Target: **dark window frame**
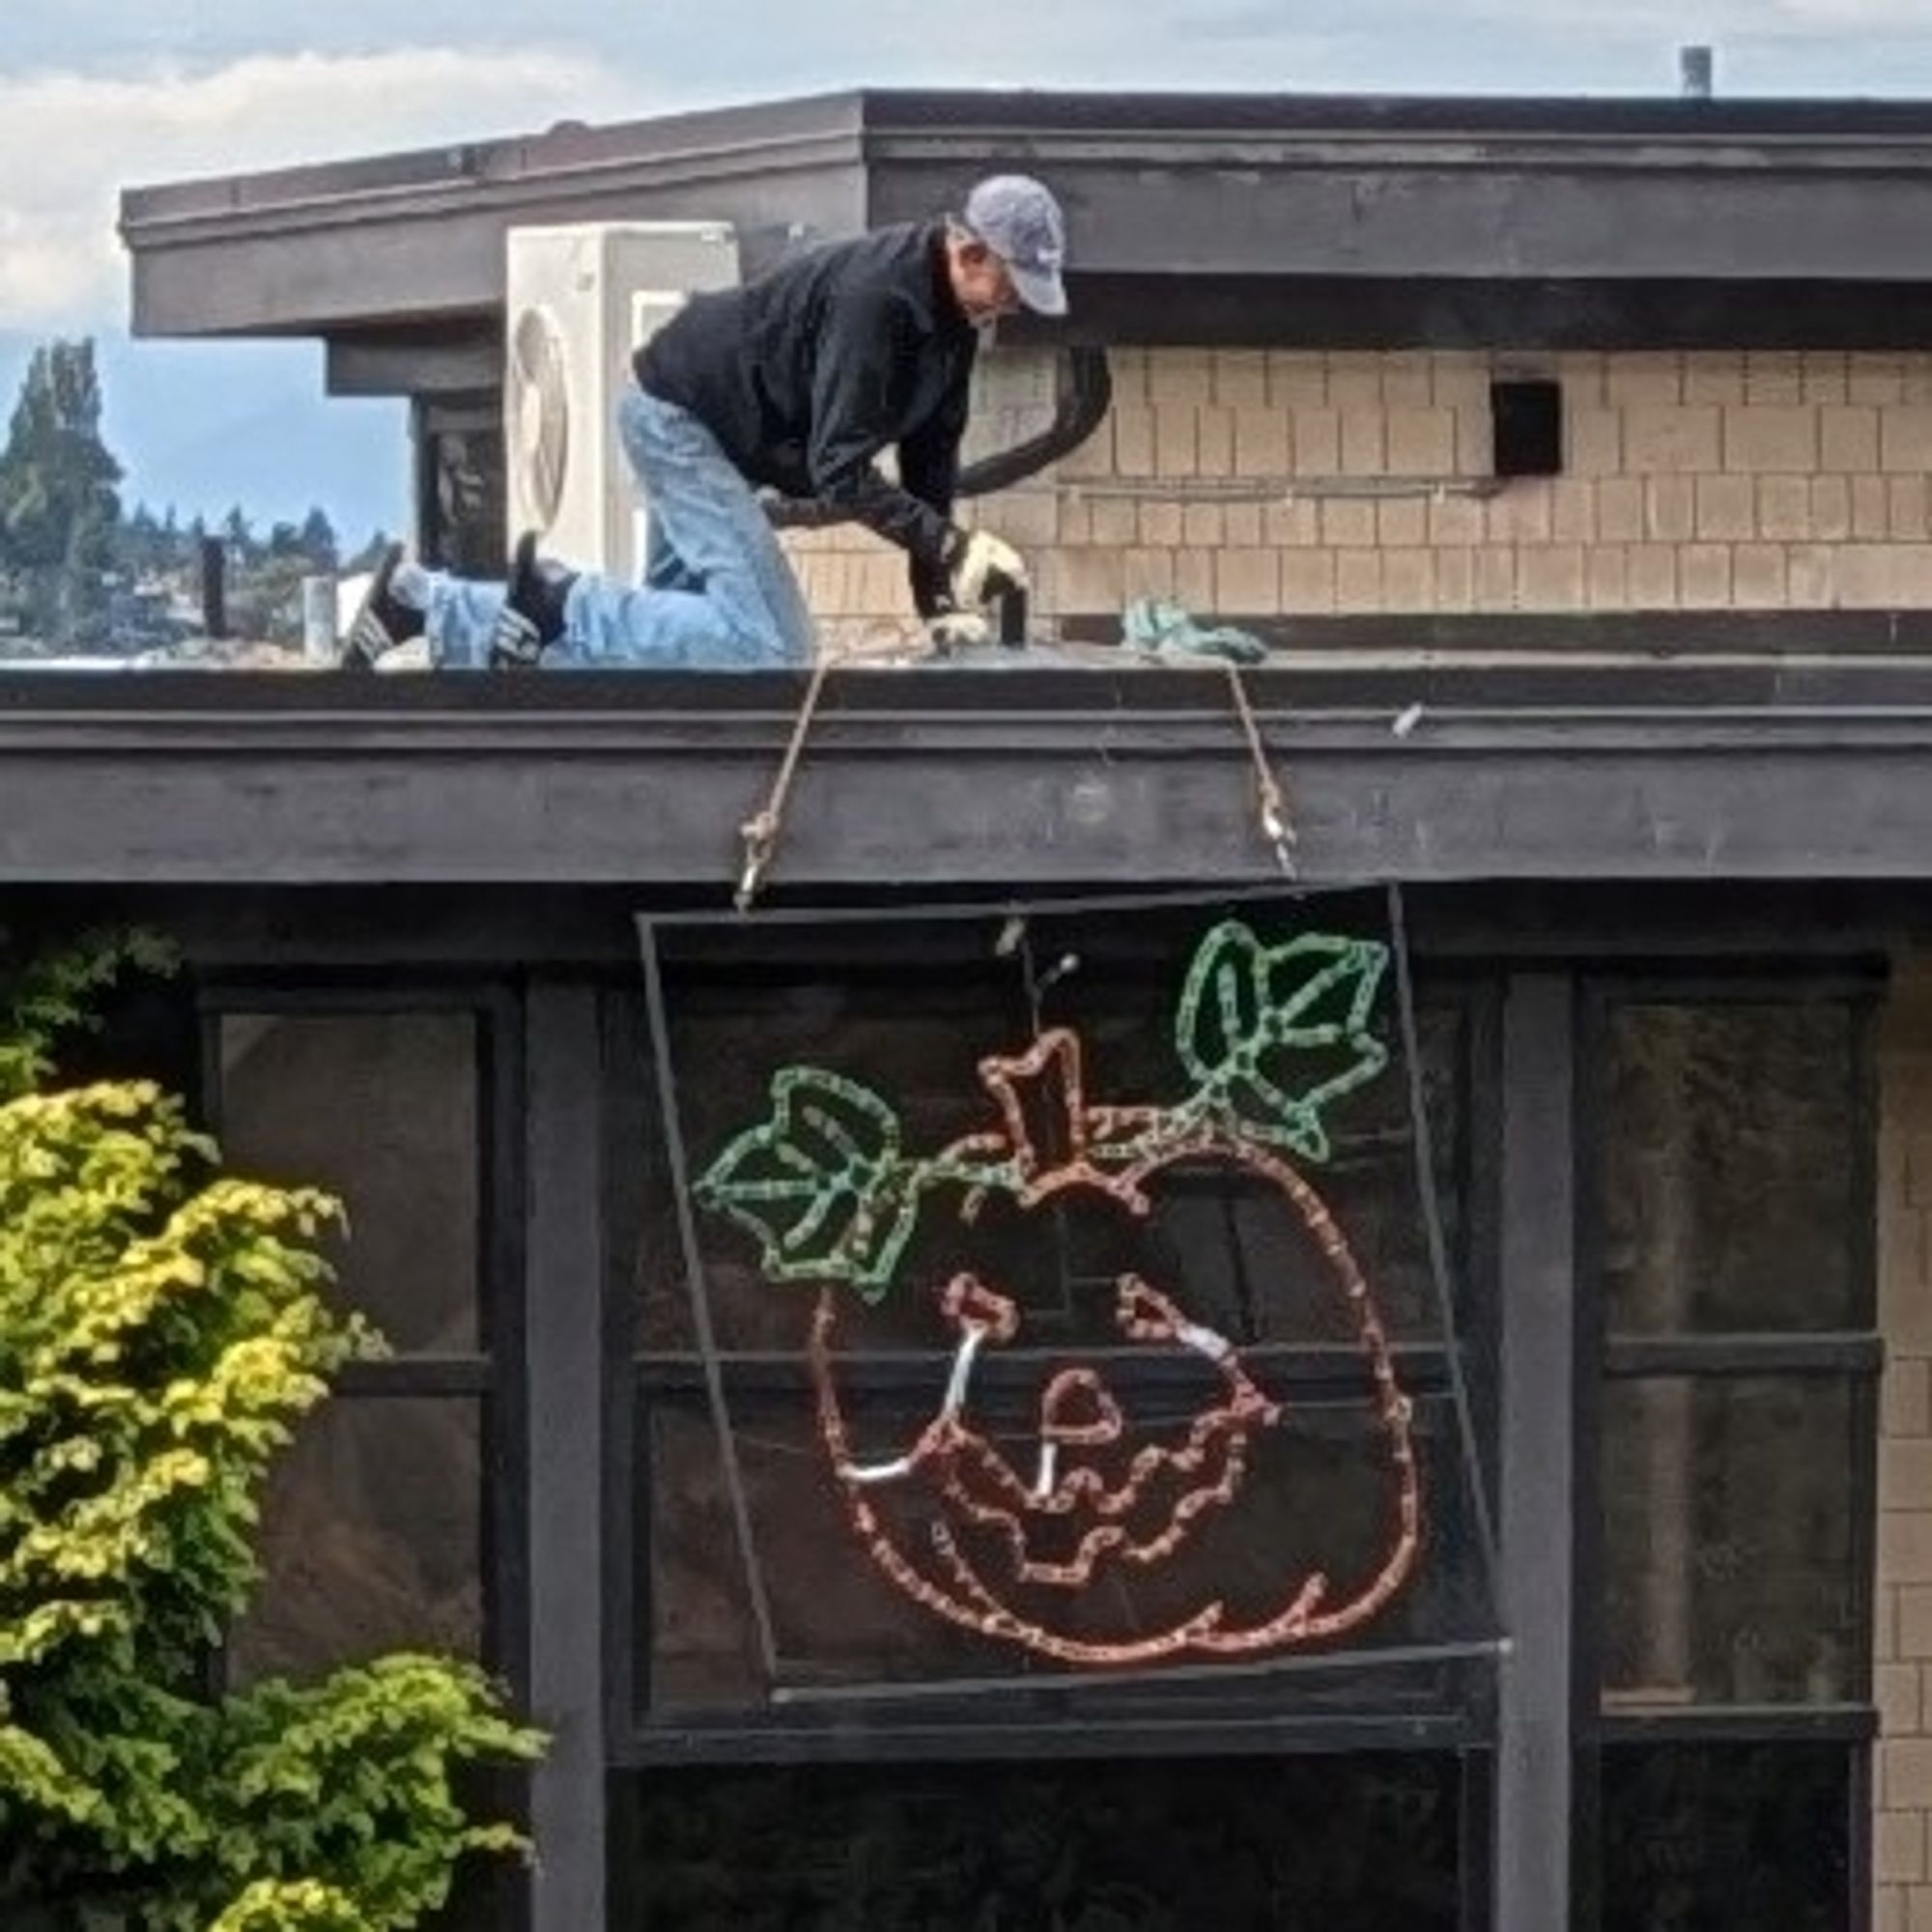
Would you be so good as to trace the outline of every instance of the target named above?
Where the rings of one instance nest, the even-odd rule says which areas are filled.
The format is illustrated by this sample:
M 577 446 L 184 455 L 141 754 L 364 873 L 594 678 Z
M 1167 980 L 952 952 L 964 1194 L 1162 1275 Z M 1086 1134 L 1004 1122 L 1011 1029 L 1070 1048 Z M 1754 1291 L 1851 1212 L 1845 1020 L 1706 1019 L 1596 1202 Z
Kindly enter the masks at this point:
M 1878 1034 L 1887 979 L 1884 962 L 1764 963 L 1736 960 L 1715 969 L 1706 961 L 1584 968 L 1577 976 L 1577 1041 L 1573 1156 L 1577 1180 L 1576 1544 L 1572 1717 L 1576 1786 L 1572 1829 L 1573 1889 L 1577 1932 L 1596 1926 L 1602 1906 L 1602 1753 L 1634 1744 L 1843 1744 L 1848 1753 L 1849 1932 L 1868 1932 L 1873 1907 L 1871 1868 L 1873 1747 L 1879 1731 L 1874 1685 L 1880 1379 L 1885 1352 L 1878 1313 Z M 1704 1380 L 1755 1377 L 1829 1378 L 1848 1388 L 1857 1456 L 1851 1473 L 1851 1581 L 1859 1644 L 1853 1674 L 1864 1699 L 1824 1704 L 1698 1705 L 1658 1712 L 1605 1709 L 1603 1695 L 1605 1548 L 1601 1438 L 1607 1384 L 1669 1376 Z M 1866 1328 L 1646 1336 L 1612 1331 L 1605 1290 L 1605 1219 L 1602 1197 L 1607 1027 L 1615 1008 L 1649 1004 L 1772 1005 L 1822 999 L 1844 1003 L 1851 1016 L 1854 1211 L 1847 1238 Z
M 481 1480 L 479 1506 L 482 1664 L 523 1692 L 529 1683 L 528 1548 L 523 1129 L 525 1083 L 522 1001 L 500 979 L 396 977 L 376 984 L 358 975 L 293 975 L 284 970 L 209 976 L 195 989 L 195 1021 L 200 1037 L 202 1114 L 212 1133 L 220 1138 L 222 1094 L 220 1031 L 223 1018 L 247 1015 L 289 1019 L 468 1014 L 475 1026 L 477 1098 L 477 1341 L 473 1350 L 400 1353 L 387 1359 L 345 1364 L 327 1400 L 471 1399 L 479 1407 Z

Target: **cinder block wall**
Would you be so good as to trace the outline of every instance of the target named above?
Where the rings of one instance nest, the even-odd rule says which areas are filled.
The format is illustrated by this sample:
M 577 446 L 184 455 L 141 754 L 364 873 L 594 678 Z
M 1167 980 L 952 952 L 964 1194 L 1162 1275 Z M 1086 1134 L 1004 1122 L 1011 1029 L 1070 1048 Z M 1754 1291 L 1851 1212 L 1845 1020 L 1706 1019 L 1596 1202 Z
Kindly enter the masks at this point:
M 1932 604 L 1932 356 L 1810 353 L 1509 356 L 1459 354 L 1305 354 L 1160 350 L 1115 353 L 1116 404 L 1094 440 L 1050 472 L 976 506 L 977 518 L 1023 547 L 1037 562 L 1039 618 L 1117 614 L 1130 598 L 1156 593 L 1224 615 L 1896 608 Z M 793 538 L 813 607 L 833 636 L 890 638 L 910 620 L 900 558 L 847 528 Z M 1558 377 L 1563 386 L 1566 460 L 1561 477 L 1513 482 L 1487 499 L 1465 488 L 1492 471 L 1489 384 L 1494 375 Z M 1052 414 L 1054 366 L 1043 353 L 996 352 L 983 360 L 972 446 L 980 449 L 1036 432 Z M 1213 494 L 1241 485 L 1245 501 Z
M 1881 1160 L 1880 1314 L 1888 1350 L 1882 1407 L 1879 1561 L 1875 1659 L 1882 1729 L 1875 1790 L 1876 1932 L 1932 1932 L 1932 958 L 1903 964 L 1893 981 L 1881 1046 Z

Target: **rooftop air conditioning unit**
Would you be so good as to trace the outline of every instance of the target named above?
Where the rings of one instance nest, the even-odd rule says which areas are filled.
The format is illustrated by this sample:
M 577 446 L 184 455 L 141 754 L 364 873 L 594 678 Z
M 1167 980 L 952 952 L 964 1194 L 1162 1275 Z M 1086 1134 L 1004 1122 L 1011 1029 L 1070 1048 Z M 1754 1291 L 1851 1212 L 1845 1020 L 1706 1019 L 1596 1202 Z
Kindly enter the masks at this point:
M 696 291 L 735 285 L 740 278 L 740 243 L 731 225 L 706 222 L 652 222 L 512 228 L 507 236 L 505 429 L 509 541 L 530 527 L 540 532 L 542 552 L 571 566 L 635 582 L 641 575 L 644 507 L 616 435 L 615 411 L 629 383 L 634 351 Z

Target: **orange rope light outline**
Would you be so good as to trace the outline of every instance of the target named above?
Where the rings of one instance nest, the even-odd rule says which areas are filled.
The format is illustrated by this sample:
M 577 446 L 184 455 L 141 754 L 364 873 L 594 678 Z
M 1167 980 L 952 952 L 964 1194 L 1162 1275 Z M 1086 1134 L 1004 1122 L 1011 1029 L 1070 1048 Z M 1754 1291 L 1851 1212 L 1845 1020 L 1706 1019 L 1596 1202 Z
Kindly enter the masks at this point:
M 1329 1151 L 1321 1107 L 1380 1072 L 1387 1055 L 1367 1025 L 1386 948 L 1311 934 L 1270 950 L 1234 921 L 1212 930 L 1194 956 L 1178 1017 L 1178 1045 L 1198 1088 L 1177 1108 L 1088 1105 L 1079 1037 L 1065 1027 L 1042 1034 L 1025 1053 L 980 1063 L 1004 1130 L 968 1134 L 923 1162 L 903 1158 L 893 1115 L 876 1095 L 838 1075 L 791 1067 L 775 1078 L 773 1118 L 735 1140 L 697 1184 L 697 1199 L 757 1233 L 770 1277 L 818 1281 L 808 1351 L 819 1435 L 853 1532 L 886 1578 L 927 1611 L 973 1633 L 1069 1665 L 1118 1667 L 1188 1656 L 1230 1659 L 1336 1638 L 1375 1619 L 1406 1583 L 1419 1558 L 1422 1512 L 1411 1402 L 1399 1386 L 1383 1320 L 1334 1216 L 1283 1150 L 1321 1161 Z M 944 1520 L 926 1524 L 935 1577 L 894 1542 L 872 1499 L 881 1487 L 917 1480 L 1007 1552 L 1013 1583 L 1080 1596 L 1104 1565 L 1159 1566 L 1183 1548 L 1203 1520 L 1233 1503 L 1247 1477 L 1254 1435 L 1281 1425 L 1287 1411 L 1251 1379 L 1235 1347 L 1133 1273 L 1116 1279 L 1116 1320 L 1128 1339 L 1171 1343 L 1205 1356 L 1222 1378 L 1222 1399 L 1191 1419 L 1184 1444 L 1143 1446 L 1116 1478 L 1090 1462 L 1059 1474 L 1059 1448 L 1107 1449 L 1124 1434 L 1119 1406 L 1095 1371 L 1076 1365 L 1058 1371 L 1042 1394 L 1039 1475 L 1031 1485 L 964 1416 L 972 1371 L 982 1347 L 1013 1339 L 1018 1310 L 968 1272 L 953 1276 L 939 1301 L 960 1338 L 945 1401 L 905 1456 L 869 1467 L 856 1459 L 833 1366 L 839 1278 L 874 1301 L 892 1289 L 924 1194 L 939 1185 L 963 1191 L 959 1216 L 970 1222 L 996 1190 L 1026 1208 L 1064 1194 L 1099 1193 L 1144 1222 L 1153 1210 L 1148 1183 L 1173 1165 L 1205 1159 L 1232 1164 L 1266 1183 L 1293 1208 L 1339 1282 L 1369 1367 L 1393 1486 L 1383 1554 L 1371 1577 L 1336 1602 L 1326 1574 L 1308 1575 L 1258 1622 L 1236 1623 L 1216 1600 L 1166 1629 L 1113 1642 L 1079 1636 L 1012 1607 Z M 1028 1527 L 1085 1513 L 1099 1519 L 1064 1562 L 1034 1556 Z M 1136 1540 L 1123 1521 L 1154 1484 L 1171 1475 L 1191 1481 L 1157 1532 Z M 1347 1050 L 1349 1063 L 1315 1089 L 1297 1092 L 1281 1077 L 1289 1055 L 1313 1048 Z M 1065 1152 L 1044 1156 L 1027 1112 L 1044 1109 Z M 1061 1410 L 1086 1397 L 1089 1420 L 1061 1422 Z

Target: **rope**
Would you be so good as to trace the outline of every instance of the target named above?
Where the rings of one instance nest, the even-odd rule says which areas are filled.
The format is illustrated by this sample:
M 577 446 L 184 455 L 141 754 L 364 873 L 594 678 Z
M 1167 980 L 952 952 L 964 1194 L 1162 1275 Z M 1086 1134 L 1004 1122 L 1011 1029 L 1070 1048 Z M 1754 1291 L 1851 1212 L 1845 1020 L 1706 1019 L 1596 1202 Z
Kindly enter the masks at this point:
M 744 846 L 744 859 L 734 902 L 739 914 L 749 913 L 781 837 L 789 794 L 833 661 L 829 655 L 822 655 L 816 664 L 793 725 L 790 739 L 766 806 L 741 824 L 740 834 Z
M 1462 1452 L 1492 1609 L 1500 1617 L 1501 1594 L 1497 1539 L 1490 1502 L 1451 1279 L 1447 1238 L 1436 1190 L 1435 1159 L 1428 1107 L 1404 895 L 1400 883 L 1391 879 L 1385 892 L 1397 990 L 1397 1008 L 1407 1089 L 1414 1174 L 1432 1281 L 1446 1351 L 1446 1361 Z
M 1238 665 L 1230 660 L 1225 666 L 1233 698 L 1243 728 L 1254 768 L 1259 820 L 1263 834 L 1272 846 L 1284 876 L 1293 879 L 1298 875 L 1291 848 L 1297 841 L 1283 790 L 1275 778 Z
M 740 825 L 744 858 L 734 902 L 739 914 L 749 913 L 775 857 L 791 790 L 834 660 L 829 654 L 818 659 L 796 717 L 788 744 L 766 805 Z M 1298 875 L 1291 847 L 1297 841 L 1285 794 L 1273 771 L 1239 667 L 1230 660 L 1224 667 L 1254 768 L 1258 815 L 1261 831 L 1272 847 L 1284 875 L 1293 880 Z

